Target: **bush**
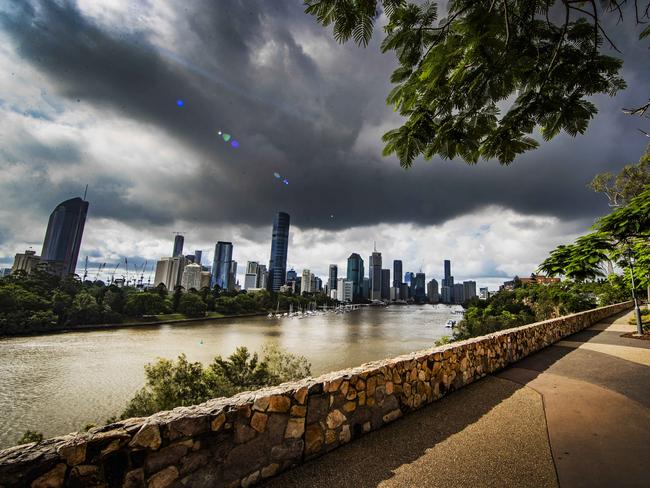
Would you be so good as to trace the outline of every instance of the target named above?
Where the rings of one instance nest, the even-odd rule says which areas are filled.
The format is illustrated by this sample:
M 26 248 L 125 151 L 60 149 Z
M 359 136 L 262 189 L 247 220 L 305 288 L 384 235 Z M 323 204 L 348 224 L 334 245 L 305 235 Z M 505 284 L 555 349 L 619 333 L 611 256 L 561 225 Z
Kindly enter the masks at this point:
M 156 293 L 143 292 L 145 293 L 132 293 L 127 299 L 124 308 L 124 312 L 129 316 L 136 317 L 140 317 L 144 315 L 155 315 L 163 312 L 165 304 L 164 299 Z
M 186 293 L 180 298 L 178 306 L 178 311 L 188 317 L 204 317 L 206 312 L 206 305 L 198 294 L 190 293 Z
M 27 430 L 20 438 L 17 443 L 18 445 L 36 442 L 39 442 L 43 440 L 43 434 L 35 431 Z

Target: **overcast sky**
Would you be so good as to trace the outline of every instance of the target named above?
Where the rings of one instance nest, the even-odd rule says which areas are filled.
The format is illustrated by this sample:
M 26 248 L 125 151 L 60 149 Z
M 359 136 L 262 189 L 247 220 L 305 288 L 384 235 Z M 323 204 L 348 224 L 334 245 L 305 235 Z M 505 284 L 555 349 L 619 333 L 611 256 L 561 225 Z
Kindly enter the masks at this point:
M 92 266 L 128 257 L 130 264 L 171 254 L 174 230 L 185 232 L 186 253 L 203 248 L 209 265 L 216 240 L 232 241 L 241 279 L 247 260 L 269 263 L 272 215 L 281 210 L 291 214 L 289 265 L 298 270 L 308 268 L 325 279 L 330 262 L 343 267 L 349 254 L 357 251 L 366 261 L 375 241 L 387 267 L 402 258 L 405 271 L 424 271 L 428 278 L 442 276 L 442 259 L 452 259 L 452 273 L 459 279 L 473 278 L 492 287 L 507 277 L 530 274 L 553 248 L 586 231 L 596 217 L 609 211 L 605 200 L 585 187 L 594 174 L 637 161 L 648 141 L 635 129 L 644 123 L 622 113 L 620 109 L 644 103 L 650 81 L 646 45 L 637 41 L 638 33 L 631 21 L 611 28 L 625 59 L 623 75 L 630 86 L 616 97 L 594 97 L 600 112 L 583 137 L 560 136 L 505 168 L 492 161 L 469 166 L 460 161 L 417 160 L 412 170 L 402 170 L 395 158 L 382 158 L 381 135 L 401 122 L 385 101 L 395 56 L 379 53 L 382 17 L 369 48 L 333 42 L 330 30 L 317 25 L 298 0 L 142 1 L 122 0 L 35 1 L 19 0 L 0 6 L 0 265 L 11 266 L 14 254 L 31 246 L 40 253 L 49 214 L 59 202 L 82 194 L 87 183 L 90 206 L 80 257 L 88 256 Z M 240 145 L 235 149 L 217 133 L 229 133 Z

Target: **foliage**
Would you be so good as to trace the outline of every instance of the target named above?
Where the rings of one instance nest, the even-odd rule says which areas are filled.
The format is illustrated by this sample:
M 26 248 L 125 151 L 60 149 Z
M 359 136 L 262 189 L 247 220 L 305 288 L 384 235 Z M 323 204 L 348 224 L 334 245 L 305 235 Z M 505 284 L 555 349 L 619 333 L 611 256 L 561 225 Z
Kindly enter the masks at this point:
M 623 61 L 604 54 L 603 40 L 615 48 L 600 22 L 605 14 L 614 11 L 623 14 L 618 2 L 560 2 L 553 0 L 500 1 L 450 0 L 447 4 L 447 18 L 438 20 L 437 2 L 412 3 L 402 0 L 343 1 L 339 0 L 305 0 L 306 10 L 325 26 L 332 25 L 335 39 L 342 43 L 352 38 L 358 44 L 367 45 L 373 33 L 373 25 L 383 7 L 388 20 L 381 48 L 383 52 L 394 51 L 399 64 L 390 80 L 396 85 L 386 99 L 406 120 L 402 126 L 384 134 L 384 155 L 396 153 L 403 167 L 410 167 L 416 157 L 422 154 L 426 160 L 438 155 L 444 159 L 459 157 L 472 165 L 482 159 L 496 158 L 503 164 L 510 164 L 516 156 L 540 145 L 530 136 L 538 126 L 546 141 L 563 132 L 573 136 L 584 133 L 597 110 L 590 97 L 602 93 L 613 96 L 627 85 L 619 75 Z
M 147 292 L 143 293 L 134 293 L 128 297 L 124 310 L 128 316 L 136 317 L 140 317 L 144 315 L 154 315 L 162 313 L 165 311 L 165 300 L 157 293 L 152 293 Z
M 178 307 L 178 311 L 188 317 L 196 318 L 200 317 L 204 317 L 206 312 L 206 308 L 207 308 L 205 303 L 198 294 L 190 293 L 186 293 L 181 296 Z
M 256 353 L 251 355 L 246 347 L 240 347 L 226 359 L 217 356 L 207 368 L 198 362 L 190 363 L 184 354 L 180 355 L 177 360 L 159 359 L 156 363 L 145 365 L 146 384 L 131 400 L 122 414 L 122 418 L 137 416 L 146 416 L 162 410 L 169 410 L 179 406 L 195 405 L 217 397 L 230 396 L 238 392 L 274 385 L 287 381 L 302 378 L 310 375 L 310 366 L 304 357 L 294 355 L 284 352 L 273 346 L 268 346 L 261 361 Z
M 633 164 L 627 165 L 615 176 L 610 172 L 601 173 L 596 175 L 589 185 L 594 191 L 602 193 L 608 197 L 610 205 L 614 207 L 627 204 L 631 199 L 640 194 L 645 186 L 650 185 L 650 144 L 637 164 Z
M 27 430 L 20 438 L 17 443 L 18 445 L 36 442 L 39 442 L 43 440 L 43 434 L 35 431 Z

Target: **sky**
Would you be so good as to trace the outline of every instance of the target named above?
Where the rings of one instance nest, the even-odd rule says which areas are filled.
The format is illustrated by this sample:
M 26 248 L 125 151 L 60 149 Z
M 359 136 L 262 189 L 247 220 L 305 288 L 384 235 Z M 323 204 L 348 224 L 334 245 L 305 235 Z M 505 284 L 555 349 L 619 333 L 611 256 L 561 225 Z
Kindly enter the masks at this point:
M 30 247 L 40 253 L 49 214 L 59 202 L 82 194 L 87 183 L 90 207 L 80 254 L 79 273 L 86 255 L 92 268 L 128 258 L 130 265 L 171 255 L 175 231 L 185 234 L 185 254 L 201 248 L 209 265 L 218 239 L 233 242 L 241 283 L 247 260 L 268 263 L 272 220 L 278 210 L 292 215 L 288 263 L 298 271 L 307 268 L 326 280 L 329 263 L 344 269 L 348 255 L 357 251 L 366 261 L 375 244 L 389 269 L 393 259 L 403 259 L 405 271 L 424 271 L 428 278 L 441 278 L 443 259 L 452 259 L 452 275 L 493 287 L 515 275 L 528 276 L 553 248 L 587 231 L 595 218 L 608 212 L 606 199 L 585 187 L 596 173 L 617 170 L 639 159 L 648 141 L 637 129 L 644 122 L 624 114 L 620 109 L 644 104 L 650 80 L 646 45 L 637 41 L 638 30 L 628 17 L 623 25 L 608 27 L 625 59 L 622 74 L 629 86 L 615 97 L 597 96 L 592 99 L 600 111 L 585 135 L 572 138 L 564 134 L 506 167 L 488 160 L 471 167 L 459 160 L 417 159 L 412 169 L 403 170 L 395 157 L 382 157 L 381 135 L 402 121 L 385 102 L 396 63 L 393 53 L 380 53 L 384 16 L 379 18 L 369 47 L 335 43 L 330 28 L 320 27 L 297 0 L 166 0 L 90 0 L 62 1 L 18 0 L 0 5 L 0 268 L 11 265 L 14 255 Z

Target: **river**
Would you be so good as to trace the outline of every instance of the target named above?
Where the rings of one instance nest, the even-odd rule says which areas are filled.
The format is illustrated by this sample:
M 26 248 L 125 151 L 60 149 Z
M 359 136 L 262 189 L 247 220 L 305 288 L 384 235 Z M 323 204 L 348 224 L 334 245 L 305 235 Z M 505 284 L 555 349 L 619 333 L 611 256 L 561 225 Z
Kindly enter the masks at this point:
M 182 324 L 70 332 L 30 337 L 0 338 L 0 448 L 12 446 L 27 429 L 38 431 L 49 437 L 82 429 L 88 423 L 103 423 L 106 418 L 119 414 L 133 395 L 144 383 L 144 365 L 159 357 L 174 358 L 184 352 L 190 361 L 211 362 L 215 355 L 229 356 L 237 346 L 247 346 L 250 350 L 259 351 L 266 343 L 276 343 L 284 350 L 305 356 L 311 363 L 313 375 L 359 365 L 365 362 L 391 357 L 432 346 L 435 340 L 451 332 L 445 325 L 448 319 L 460 319 L 454 312 L 461 307 L 441 305 L 369 307 L 343 314 L 328 314 L 303 318 L 268 319 L 263 316 L 224 320 L 205 321 Z

